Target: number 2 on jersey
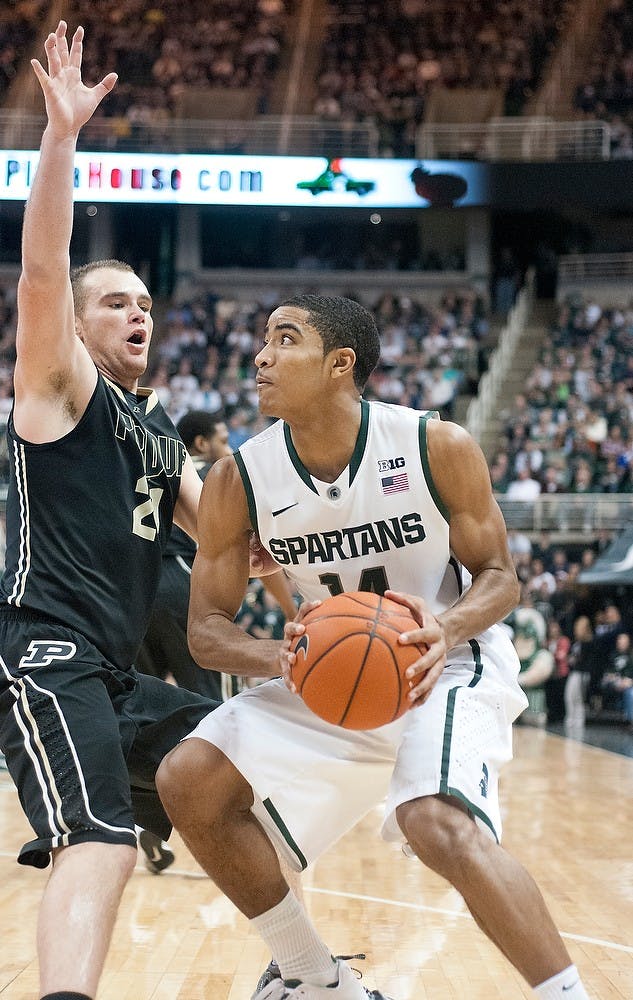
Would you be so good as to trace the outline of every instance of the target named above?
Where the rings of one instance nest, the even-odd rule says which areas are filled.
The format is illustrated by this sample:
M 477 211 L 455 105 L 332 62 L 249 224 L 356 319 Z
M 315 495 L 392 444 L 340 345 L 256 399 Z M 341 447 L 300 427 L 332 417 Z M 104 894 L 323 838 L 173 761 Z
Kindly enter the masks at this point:
M 150 541 L 154 541 L 160 527 L 159 512 L 159 507 L 163 492 L 161 487 L 149 487 L 147 477 L 143 476 L 137 481 L 135 489 L 137 493 L 145 495 L 146 499 L 135 507 L 133 511 L 133 533 Z

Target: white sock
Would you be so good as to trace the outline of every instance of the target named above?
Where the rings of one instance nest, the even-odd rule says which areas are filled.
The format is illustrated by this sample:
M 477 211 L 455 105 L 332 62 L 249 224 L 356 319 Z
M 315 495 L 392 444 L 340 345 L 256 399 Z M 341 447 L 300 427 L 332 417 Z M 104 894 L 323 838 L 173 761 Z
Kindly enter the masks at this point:
M 283 979 L 288 980 L 296 979 L 324 987 L 337 981 L 338 971 L 337 965 L 329 950 L 322 941 L 304 909 L 290 890 L 286 897 L 274 907 L 250 921 L 268 946 L 278 965 Z
M 576 965 L 571 966 L 534 988 L 534 994 L 542 1000 L 590 1000 L 582 983 Z

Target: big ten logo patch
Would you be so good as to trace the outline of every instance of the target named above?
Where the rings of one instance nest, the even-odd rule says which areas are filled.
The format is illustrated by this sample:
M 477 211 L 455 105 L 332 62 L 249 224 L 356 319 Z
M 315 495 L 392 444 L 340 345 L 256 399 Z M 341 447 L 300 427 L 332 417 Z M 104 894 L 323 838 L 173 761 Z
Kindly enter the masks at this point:
M 399 457 L 381 460 L 378 460 L 378 469 L 381 473 L 403 468 L 405 465 L 405 458 L 401 456 Z

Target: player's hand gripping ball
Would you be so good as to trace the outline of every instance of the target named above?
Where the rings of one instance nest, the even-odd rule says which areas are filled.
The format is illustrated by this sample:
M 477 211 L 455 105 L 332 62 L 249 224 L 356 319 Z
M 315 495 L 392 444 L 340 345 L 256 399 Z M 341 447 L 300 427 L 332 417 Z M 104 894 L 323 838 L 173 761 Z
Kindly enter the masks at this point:
M 425 645 L 403 645 L 398 642 L 398 635 L 420 627 L 407 608 L 393 601 L 373 593 L 353 592 L 326 599 L 302 620 L 306 631 L 294 640 L 290 648 L 296 658 L 291 671 L 292 679 L 301 697 L 313 712 L 325 721 L 353 730 L 373 729 L 396 720 L 411 706 L 407 698 L 411 686 L 404 671 L 426 651 Z

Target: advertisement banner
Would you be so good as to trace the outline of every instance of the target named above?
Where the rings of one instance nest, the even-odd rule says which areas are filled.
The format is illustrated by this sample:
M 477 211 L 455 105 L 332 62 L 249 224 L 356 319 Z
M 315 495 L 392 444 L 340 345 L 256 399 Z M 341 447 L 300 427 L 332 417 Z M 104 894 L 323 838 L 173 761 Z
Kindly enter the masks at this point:
M 397 208 L 481 206 L 489 204 L 489 167 L 485 164 L 468 162 L 309 157 L 98 152 L 78 151 L 75 160 L 75 201 L 92 203 L 128 203 L 335 208 Z M 37 168 L 39 151 L 1 150 L 0 155 L 0 200 L 26 200 Z

